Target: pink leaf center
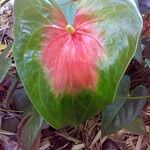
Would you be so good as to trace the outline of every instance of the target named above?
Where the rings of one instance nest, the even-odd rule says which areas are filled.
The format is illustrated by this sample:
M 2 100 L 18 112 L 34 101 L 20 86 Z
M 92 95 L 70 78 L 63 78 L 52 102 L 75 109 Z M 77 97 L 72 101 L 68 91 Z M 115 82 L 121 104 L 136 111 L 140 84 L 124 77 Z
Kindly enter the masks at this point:
M 73 94 L 81 91 L 82 90 L 93 90 L 96 88 L 98 81 L 98 68 L 100 60 L 104 51 L 99 37 L 96 28 L 96 22 L 93 18 L 81 13 L 81 11 L 78 11 L 75 17 L 73 25 L 68 25 L 64 17 L 62 20 L 62 15 L 57 12 L 57 16 L 55 20 L 51 25 L 47 25 L 43 32 L 43 38 L 41 50 L 41 63 L 52 90 L 55 95 L 66 93 Z M 61 16 L 61 21 L 58 22 L 58 20 Z

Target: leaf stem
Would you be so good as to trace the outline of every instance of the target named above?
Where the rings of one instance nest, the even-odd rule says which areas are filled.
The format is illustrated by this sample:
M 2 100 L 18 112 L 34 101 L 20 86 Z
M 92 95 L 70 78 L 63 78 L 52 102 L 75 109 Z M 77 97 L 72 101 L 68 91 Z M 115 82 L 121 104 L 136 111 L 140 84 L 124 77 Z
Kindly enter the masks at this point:
M 150 94 L 149 96 L 140 96 L 134 97 L 126 96 L 128 97 L 117 96 L 117 98 L 122 98 L 131 100 L 135 100 L 146 99 L 150 98 Z

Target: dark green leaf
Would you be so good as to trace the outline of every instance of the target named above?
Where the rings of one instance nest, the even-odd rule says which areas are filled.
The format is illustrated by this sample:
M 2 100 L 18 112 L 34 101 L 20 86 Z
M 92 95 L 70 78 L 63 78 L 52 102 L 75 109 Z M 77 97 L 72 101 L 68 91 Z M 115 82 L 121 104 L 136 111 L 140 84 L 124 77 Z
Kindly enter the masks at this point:
M 5 116 L 7 117 L 3 117 L 1 125 L 1 129 L 7 131 L 11 132 L 16 133 L 18 126 L 20 122 L 20 119 L 18 117 L 12 116 Z
M 125 83 L 125 80 L 127 79 L 123 78 L 121 83 L 118 89 L 117 96 L 115 102 L 111 105 L 107 106 L 105 110 L 103 111 L 102 122 L 102 135 L 104 136 L 116 132 L 125 127 L 133 121 L 139 114 L 143 108 L 146 102 L 146 97 L 148 94 L 148 89 L 143 86 L 139 86 L 134 90 L 131 92 L 130 97 L 128 92 L 124 90 L 124 86 L 127 87 L 128 85 L 128 91 L 129 89 L 129 84 L 128 79 Z M 122 82 L 126 84 L 123 86 Z M 129 99 L 132 98 L 133 98 L 134 96 L 134 100 Z M 143 96 L 144 98 L 139 98 Z M 125 96 L 121 96 L 123 95 L 127 95 Z M 123 93 L 124 91 L 124 94 Z
M 150 69 L 150 58 L 146 58 L 145 61 L 145 62 Z
M 4 78 L 8 72 L 8 71 L 10 68 L 11 62 L 10 58 L 6 58 L 6 57 L 8 53 L 11 48 L 12 45 L 10 44 L 4 51 L 4 53 L 3 51 L 1 55 L 0 53 L 0 84 Z
M 120 99 L 116 99 L 114 103 L 106 107 L 103 112 L 102 117 L 102 134 L 105 135 L 111 133 L 115 132 L 113 131 L 112 130 L 112 126 L 110 125 L 112 125 L 114 120 L 119 113 L 119 112 L 123 105 L 126 101 L 126 98 L 122 98 Z M 130 81 L 130 77 L 128 76 L 124 76 L 122 79 L 118 88 L 117 95 L 122 95 L 120 96 L 126 97 L 128 95 L 129 91 Z
M 19 89 L 17 89 L 13 92 L 12 96 L 11 100 L 12 98 L 12 103 L 15 110 L 20 111 L 22 111 L 27 112 L 28 110 L 28 112 L 32 110 L 31 107 L 32 109 L 30 101 L 25 92 L 23 88 Z
M 37 137 L 41 129 L 43 124 L 43 120 L 39 114 L 35 111 L 34 112 L 30 114 L 25 118 L 24 119 L 21 124 L 18 131 L 18 135 L 21 143 L 22 143 L 23 147 L 24 150 L 31 150 L 35 140 L 36 140 Z
M 142 54 L 143 51 L 141 43 L 141 39 L 140 38 L 136 52 L 134 56 L 134 59 L 138 61 L 138 62 L 142 64 L 143 63 L 143 59 Z
M 136 118 L 129 124 L 125 127 L 129 132 L 130 130 L 130 133 L 141 135 L 146 133 L 145 125 L 142 118 L 138 117 Z

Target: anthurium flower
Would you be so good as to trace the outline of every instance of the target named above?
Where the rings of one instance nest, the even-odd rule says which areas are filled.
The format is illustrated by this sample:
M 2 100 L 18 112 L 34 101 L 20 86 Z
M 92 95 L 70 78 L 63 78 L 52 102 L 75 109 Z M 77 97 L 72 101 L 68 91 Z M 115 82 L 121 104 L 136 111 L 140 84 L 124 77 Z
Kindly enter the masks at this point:
M 53 20 L 52 24 L 46 26 L 43 31 L 43 37 L 41 59 L 42 65 L 45 71 L 47 77 L 50 82 L 51 87 L 53 91 L 56 95 L 63 93 L 69 93 L 73 94 L 82 90 L 88 89 L 89 90 L 93 90 L 96 88 L 98 80 L 98 68 L 99 62 L 104 53 L 104 49 L 102 45 L 101 37 L 97 29 L 96 25 L 98 20 L 97 20 L 89 15 L 84 13 L 82 9 L 77 11 L 72 25 L 68 23 L 63 14 L 59 9 L 54 13 Z

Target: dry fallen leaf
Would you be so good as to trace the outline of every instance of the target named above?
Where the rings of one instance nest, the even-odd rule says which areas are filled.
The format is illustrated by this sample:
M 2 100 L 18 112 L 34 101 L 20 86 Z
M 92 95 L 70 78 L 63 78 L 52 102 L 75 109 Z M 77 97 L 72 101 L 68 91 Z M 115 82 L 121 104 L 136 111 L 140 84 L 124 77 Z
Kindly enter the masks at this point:
M 5 49 L 5 48 L 8 46 L 4 44 L 0 44 L 0 53 L 1 55 L 1 51 Z
M 2 6 L 7 2 L 10 0 L 0 0 L 0 6 Z

